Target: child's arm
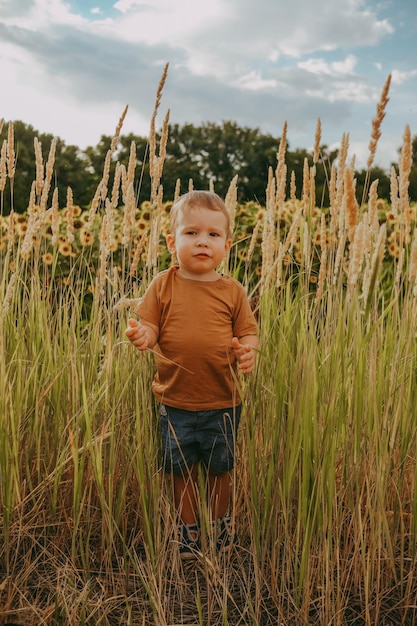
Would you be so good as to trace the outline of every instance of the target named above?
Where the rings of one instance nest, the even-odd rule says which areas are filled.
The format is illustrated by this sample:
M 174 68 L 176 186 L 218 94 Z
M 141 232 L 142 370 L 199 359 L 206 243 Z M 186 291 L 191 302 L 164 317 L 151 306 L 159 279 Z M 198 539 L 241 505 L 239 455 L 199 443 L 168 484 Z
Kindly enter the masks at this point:
M 132 318 L 129 318 L 128 323 L 128 327 L 125 332 L 125 333 L 131 343 L 140 350 L 145 350 L 149 348 L 153 348 L 157 342 L 159 331 L 158 327 L 149 323 L 142 323 Z
M 233 337 L 232 341 L 232 345 L 236 358 L 239 363 L 239 370 L 245 374 L 249 374 L 254 368 L 256 360 L 256 351 L 258 347 L 258 337 L 255 335 L 248 335 L 240 338 Z

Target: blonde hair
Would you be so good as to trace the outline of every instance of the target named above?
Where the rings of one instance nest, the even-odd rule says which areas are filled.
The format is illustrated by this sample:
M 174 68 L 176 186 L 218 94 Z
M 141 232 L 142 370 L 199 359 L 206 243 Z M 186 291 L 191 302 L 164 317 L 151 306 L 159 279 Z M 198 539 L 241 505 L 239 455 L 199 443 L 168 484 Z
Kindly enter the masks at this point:
M 173 205 L 170 212 L 170 231 L 174 236 L 180 215 L 194 208 L 202 208 L 222 212 L 226 218 L 226 236 L 231 238 L 230 225 L 230 214 L 223 200 L 214 191 L 192 190 L 179 197 L 177 201 Z

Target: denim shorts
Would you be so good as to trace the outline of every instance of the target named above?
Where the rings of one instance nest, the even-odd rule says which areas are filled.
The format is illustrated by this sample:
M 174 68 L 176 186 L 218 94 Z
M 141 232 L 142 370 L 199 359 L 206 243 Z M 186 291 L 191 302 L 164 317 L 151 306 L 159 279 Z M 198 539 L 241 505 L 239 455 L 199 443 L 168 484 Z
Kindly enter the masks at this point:
M 219 473 L 230 471 L 234 466 L 236 438 L 241 414 L 241 405 L 231 408 L 196 411 L 189 411 L 160 404 L 160 419 L 162 443 L 163 467 L 167 473 L 180 474 L 198 463 L 202 463 L 209 470 Z

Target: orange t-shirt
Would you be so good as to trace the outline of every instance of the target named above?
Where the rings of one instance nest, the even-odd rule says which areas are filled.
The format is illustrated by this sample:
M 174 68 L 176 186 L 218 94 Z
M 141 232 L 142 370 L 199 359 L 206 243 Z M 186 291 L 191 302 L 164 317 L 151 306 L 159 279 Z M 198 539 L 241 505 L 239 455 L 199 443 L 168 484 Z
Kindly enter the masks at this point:
M 187 279 L 180 276 L 176 265 L 160 273 L 151 283 L 136 310 L 142 320 L 153 324 L 159 328 L 158 344 L 156 350 L 162 356 L 156 355 L 157 372 L 152 385 L 152 390 L 157 400 L 173 407 L 195 411 L 231 407 L 241 403 L 234 379 L 236 375 L 236 363 L 231 343 L 233 336 L 240 338 L 246 335 L 257 335 L 258 331 L 256 320 L 250 308 L 246 293 L 241 284 L 230 276 L 222 276 L 217 281 L 209 282 Z

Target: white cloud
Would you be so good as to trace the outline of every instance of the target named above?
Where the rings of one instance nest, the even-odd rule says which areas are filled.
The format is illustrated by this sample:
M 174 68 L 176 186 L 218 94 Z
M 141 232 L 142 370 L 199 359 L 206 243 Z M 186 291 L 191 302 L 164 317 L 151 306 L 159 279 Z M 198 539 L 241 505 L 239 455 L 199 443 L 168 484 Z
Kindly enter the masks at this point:
M 395 70 L 396 69 L 392 70 L 392 83 L 394 84 L 401 85 L 410 79 L 416 76 L 417 76 L 417 69 L 415 70 L 405 71 Z
M 297 63 L 298 67 L 314 74 L 324 74 L 329 76 L 348 75 L 353 75 L 357 60 L 354 55 L 348 55 L 344 61 L 335 61 L 327 62 L 323 59 L 310 59 Z
M 276 80 L 272 79 L 264 79 L 259 71 L 252 70 L 247 74 L 242 76 L 235 82 L 236 86 L 240 87 L 244 89 L 253 90 L 261 90 L 267 88 L 271 89 L 277 86 Z
M 363 132 L 362 119 L 372 120 L 382 86 L 381 74 L 391 72 L 403 114 L 409 111 L 411 81 L 417 72 L 405 53 L 399 60 L 388 54 L 397 50 L 393 24 L 380 17 L 381 7 L 367 8 L 372 0 L 322 0 L 319 17 L 317 6 L 309 0 L 294 0 L 284 5 L 284 0 L 212 0 L 203 4 L 190 0 L 119 0 L 114 2 L 111 12 L 106 14 L 105 2 L 93 4 L 89 16 L 84 17 L 71 8 L 71 0 L 20 0 L 12 3 L 0 1 L 0 67 L 6 86 L 2 93 L 0 116 L 19 118 L 38 127 L 59 134 L 69 143 L 94 143 L 93 135 L 110 134 L 124 105 L 130 104 L 125 128 L 131 119 L 135 133 L 147 133 L 157 85 L 166 61 L 170 66 L 163 100 L 170 109 L 172 123 L 231 120 L 269 132 L 280 133 L 284 121 L 288 121 L 291 147 L 310 145 L 317 117 L 321 117 L 330 135 L 323 142 L 330 143 L 353 124 L 358 134 Z M 383 122 L 389 125 L 391 110 Z M 401 133 L 406 121 L 401 120 Z M 60 103 L 61 113 L 55 115 Z

